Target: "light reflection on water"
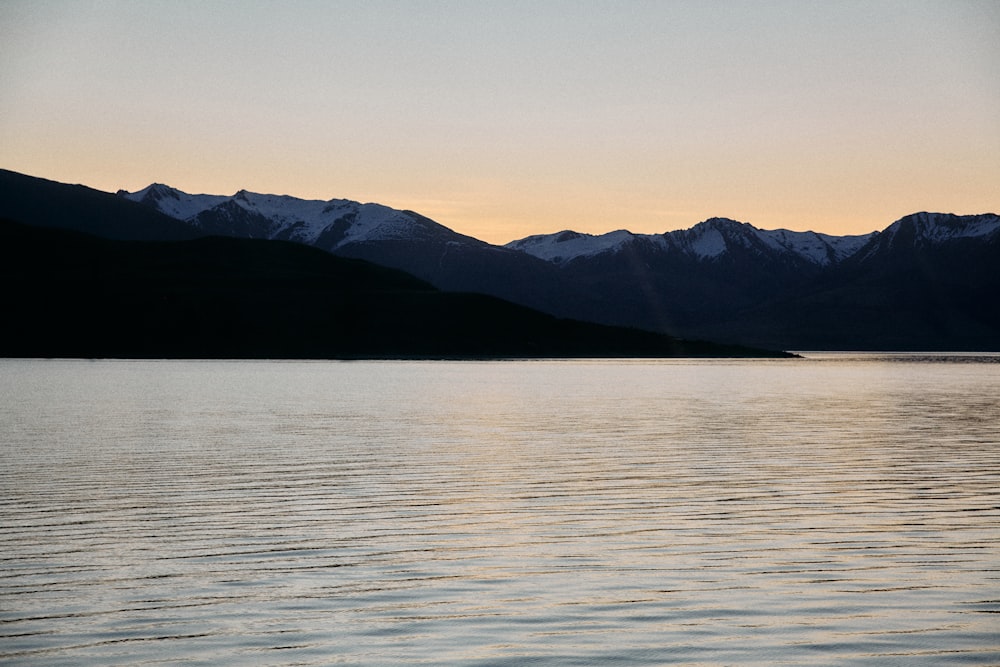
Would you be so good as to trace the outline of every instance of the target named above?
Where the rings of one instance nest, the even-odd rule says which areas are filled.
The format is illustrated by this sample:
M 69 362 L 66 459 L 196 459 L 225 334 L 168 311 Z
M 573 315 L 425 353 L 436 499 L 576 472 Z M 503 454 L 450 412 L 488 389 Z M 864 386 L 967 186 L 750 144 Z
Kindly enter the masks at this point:
M 508 664 L 897 664 L 997 664 L 1000 660 L 1000 434 L 1000 363 L 969 361 L 811 355 L 802 360 L 748 361 L 424 363 L 128 362 L 0 361 L 0 662 L 16 664 Z

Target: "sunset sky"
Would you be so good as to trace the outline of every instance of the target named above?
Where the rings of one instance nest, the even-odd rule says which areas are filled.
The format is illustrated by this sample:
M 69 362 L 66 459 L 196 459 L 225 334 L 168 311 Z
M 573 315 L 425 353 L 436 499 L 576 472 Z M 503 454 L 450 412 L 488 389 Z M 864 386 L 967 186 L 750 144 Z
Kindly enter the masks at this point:
M 155 180 L 194 193 L 230 194 L 240 189 L 318 199 L 345 198 L 416 210 L 460 232 L 495 243 L 568 228 L 595 234 L 620 229 L 652 234 L 687 227 L 712 216 L 731 217 L 757 226 L 847 234 L 880 230 L 902 215 L 922 210 L 970 213 L 1000 212 L 1000 2 L 993 0 L 735 1 L 434 1 L 274 2 L 3 0 L 0 4 L 0 167 L 111 191 L 140 189 Z

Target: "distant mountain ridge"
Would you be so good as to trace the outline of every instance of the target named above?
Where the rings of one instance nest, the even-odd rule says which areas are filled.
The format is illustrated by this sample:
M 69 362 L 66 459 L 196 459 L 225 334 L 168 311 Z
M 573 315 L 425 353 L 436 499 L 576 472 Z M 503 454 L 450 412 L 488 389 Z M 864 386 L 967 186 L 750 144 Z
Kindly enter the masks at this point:
M 162 184 L 154 184 L 135 192 L 119 191 L 118 195 L 154 209 L 205 233 L 298 241 L 330 251 L 355 243 L 390 240 L 411 240 L 416 237 L 433 237 L 458 243 L 489 244 L 456 232 L 412 211 L 394 209 L 378 204 L 364 204 L 346 199 L 306 200 L 284 195 L 259 194 L 241 190 L 231 196 L 199 194 L 192 195 Z M 878 233 L 844 236 L 785 230 L 763 230 L 746 223 L 724 218 L 711 218 L 688 229 L 658 234 L 637 234 L 624 230 L 594 235 L 567 230 L 553 234 L 536 235 L 513 241 L 503 246 L 556 264 L 615 251 L 628 244 L 643 243 L 665 249 L 676 248 L 694 257 L 709 259 L 719 256 L 734 244 L 790 253 L 818 265 L 835 263 L 854 253 Z
M 343 256 L 358 257 L 413 273 L 442 289 L 490 294 L 561 316 L 670 333 L 675 335 L 782 349 L 1000 349 L 1000 316 L 989 291 L 1000 286 L 994 271 L 973 269 L 1000 264 L 1000 217 L 994 214 L 968 215 L 917 213 L 903 217 L 881 231 L 843 236 L 781 229 L 767 230 L 726 218 L 711 218 L 686 229 L 657 234 L 636 234 L 623 229 L 596 236 L 570 230 L 524 238 L 497 247 L 454 232 L 416 213 L 343 200 L 309 202 L 288 197 L 240 192 L 232 196 L 188 195 L 162 185 L 120 195 L 168 214 L 205 233 L 298 240 Z
M 284 195 L 259 194 L 241 190 L 230 196 L 199 194 L 192 195 L 162 184 L 153 184 L 135 193 L 119 191 L 118 196 L 138 203 L 185 223 L 193 229 L 205 234 L 251 238 L 296 241 L 331 252 L 346 245 L 376 241 L 427 239 L 487 246 L 485 242 L 459 234 L 417 213 L 399 210 L 375 203 L 361 203 L 344 199 L 306 200 Z
M 443 290 L 492 295 L 558 316 L 667 333 L 677 336 L 778 349 L 857 349 L 1000 350 L 1000 270 L 1000 216 L 916 212 L 870 234 L 843 236 L 785 230 L 766 230 L 725 218 L 711 218 L 688 229 L 656 234 L 635 234 L 624 229 L 597 236 L 571 231 L 532 236 L 499 247 L 458 233 L 415 212 L 339 199 L 316 201 L 239 191 L 233 195 L 191 195 L 159 183 L 134 193 L 118 192 L 123 216 L 137 220 L 137 208 L 173 225 L 172 233 L 297 241 L 344 257 L 359 258 L 410 273 Z M 110 194 L 99 193 L 103 207 Z
M 475 238 L 458 233 L 415 212 L 343 199 L 307 200 L 285 195 L 260 194 L 241 190 L 233 195 L 190 194 L 162 184 L 153 184 L 137 192 L 118 191 L 118 195 L 169 216 L 204 234 L 297 241 L 333 252 L 348 245 L 380 241 L 431 239 L 463 245 L 497 248 Z M 664 251 L 678 251 L 695 259 L 712 260 L 733 250 L 748 249 L 763 253 L 784 254 L 822 267 L 840 263 L 883 235 L 894 236 L 901 225 L 916 224 L 920 240 L 939 243 L 958 238 L 988 237 L 1000 231 L 1000 216 L 993 214 L 963 215 L 921 212 L 903 217 L 881 232 L 839 236 L 812 231 L 766 230 L 728 218 L 710 218 L 687 229 L 655 234 L 638 234 L 622 229 L 597 236 L 569 230 L 517 239 L 501 246 L 558 265 L 620 251 L 627 245 L 641 245 Z
M 836 236 L 812 232 L 798 232 L 782 229 L 770 231 L 758 229 L 749 224 L 723 218 L 711 218 L 688 229 L 658 234 L 634 234 L 625 229 L 601 235 L 591 235 L 567 230 L 555 234 L 537 235 L 510 242 L 506 246 L 558 264 L 563 264 L 582 258 L 620 250 L 625 244 L 644 243 L 665 250 L 675 249 L 698 259 L 712 259 L 724 253 L 734 244 L 788 253 L 810 262 L 823 266 L 836 263 L 857 251 L 877 233 L 848 236 Z

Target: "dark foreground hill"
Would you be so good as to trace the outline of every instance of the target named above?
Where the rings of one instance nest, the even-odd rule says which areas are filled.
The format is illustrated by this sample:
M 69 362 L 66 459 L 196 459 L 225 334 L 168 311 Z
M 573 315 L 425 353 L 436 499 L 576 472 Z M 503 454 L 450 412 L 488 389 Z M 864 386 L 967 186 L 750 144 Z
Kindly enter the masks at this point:
M 560 319 L 488 296 L 441 292 L 410 275 L 357 260 L 344 259 L 297 243 L 213 237 L 177 242 L 122 241 L 4 221 L 0 223 L 0 274 L 4 282 L 4 325 L 0 339 L 0 356 L 111 358 L 467 358 L 735 356 L 777 356 L 782 354 L 681 340 L 653 333 Z

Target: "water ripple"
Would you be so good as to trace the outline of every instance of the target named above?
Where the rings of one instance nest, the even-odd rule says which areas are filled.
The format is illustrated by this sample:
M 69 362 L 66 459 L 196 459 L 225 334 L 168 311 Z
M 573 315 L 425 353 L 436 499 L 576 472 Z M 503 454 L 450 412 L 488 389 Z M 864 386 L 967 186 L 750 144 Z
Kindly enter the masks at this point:
M 286 363 L 4 361 L 0 385 L 0 465 L 0 662 L 28 665 L 417 663 L 486 665 L 559 664 L 922 665 L 1000 663 L 996 615 L 1000 610 L 1000 438 L 1000 364 L 909 357 L 886 360 L 852 357 L 774 362 Z

